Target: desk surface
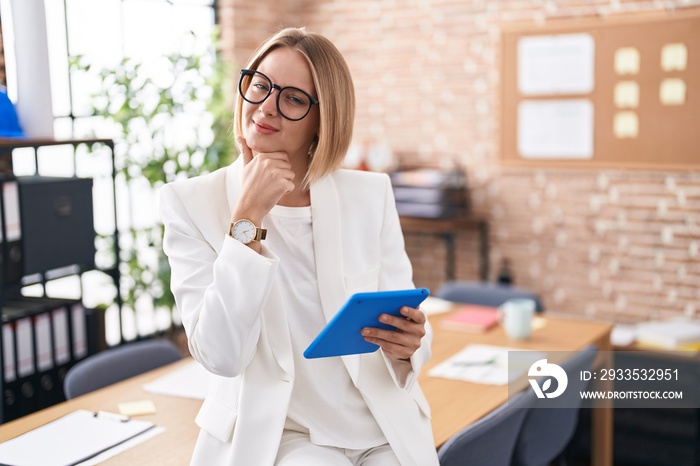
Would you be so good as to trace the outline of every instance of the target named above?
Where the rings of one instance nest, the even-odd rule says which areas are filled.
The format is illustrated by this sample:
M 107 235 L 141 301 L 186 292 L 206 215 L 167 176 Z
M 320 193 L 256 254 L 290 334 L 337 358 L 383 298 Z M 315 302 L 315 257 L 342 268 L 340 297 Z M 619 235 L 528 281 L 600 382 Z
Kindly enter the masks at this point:
M 78 409 L 101 410 L 118 413 L 117 403 L 144 400 L 153 400 L 157 410 L 157 414 L 140 416 L 137 419 L 151 421 L 161 427 L 166 428 L 164 432 L 108 460 L 102 464 L 113 465 L 119 464 L 140 465 L 165 464 L 170 465 L 188 465 L 200 429 L 194 424 L 194 420 L 203 400 L 190 399 L 150 393 L 141 388 L 144 384 L 156 379 L 191 362 L 190 357 L 124 381 L 53 406 L 0 426 L 0 442 L 10 439 Z
M 530 350 L 540 350 L 563 351 L 580 349 L 590 344 L 598 344 L 603 349 L 609 349 L 609 334 L 611 326 L 607 324 L 557 318 L 549 318 L 544 328 L 534 331 L 531 339 L 518 343 L 507 340 L 503 330 L 498 327 L 485 334 L 472 334 L 442 330 L 439 325 L 440 316 L 432 316 L 430 320 L 434 328 L 433 356 L 419 380 L 431 406 L 436 446 L 440 445 L 460 429 L 482 417 L 508 399 L 507 387 L 475 384 L 425 376 L 426 371 L 471 343 L 502 345 Z M 105 464 L 149 465 L 153 464 L 188 465 L 199 429 L 193 422 L 202 401 L 145 392 L 142 385 L 187 364 L 190 360 L 186 359 L 32 414 L 0 426 L 0 442 L 7 440 L 77 409 L 100 410 L 118 412 L 116 403 L 149 399 L 155 403 L 158 412 L 154 415 L 140 416 L 139 419 L 149 420 L 165 428 L 165 432 L 110 459 Z M 600 441 L 611 448 L 608 429 L 603 429 L 593 435 L 604 436 Z M 600 452 L 605 457 L 611 458 L 611 450 Z M 595 464 L 610 464 L 608 460 Z
M 422 372 L 419 382 L 431 406 L 433 429 L 436 445 L 440 445 L 463 427 L 474 422 L 507 400 L 508 396 L 508 386 L 487 385 L 430 377 L 426 375 L 428 370 L 457 352 L 469 344 L 483 344 L 505 346 L 526 350 L 553 351 L 572 351 L 579 350 L 591 344 L 595 344 L 601 349 L 609 349 L 609 335 L 612 325 L 604 323 L 560 318 L 546 318 L 544 327 L 533 331 L 531 338 L 525 341 L 517 342 L 508 339 L 502 327 L 498 326 L 488 332 L 481 334 L 474 334 L 440 329 L 440 322 L 444 315 L 437 315 L 430 318 L 434 333 L 431 359 Z

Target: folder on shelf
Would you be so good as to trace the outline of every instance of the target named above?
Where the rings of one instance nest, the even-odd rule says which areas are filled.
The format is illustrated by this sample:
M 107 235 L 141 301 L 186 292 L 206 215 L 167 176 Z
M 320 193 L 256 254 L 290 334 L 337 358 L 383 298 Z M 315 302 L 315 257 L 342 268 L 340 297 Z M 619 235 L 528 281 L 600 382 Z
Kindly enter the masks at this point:
M 14 321 L 14 332 L 18 357 L 17 368 L 24 368 L 26 351 L 24 341 L 27 323 L 31 326 L 33 367 L 31 372 L 18 371 L 18 381 L 11 389 L 18 406 L 7 408 L 6 421 L 65 400 L 62 388 L 62 383 L 66 373 L 75 360 L 72 356 L 73 335 L 72 315 L 84 314 L 81 302 L 73 299 L 62 299 L 42 297 L 18 297 L 7 300 L 3 308 L 3 318 Z M 85 343 L 78 342 L 77 353 L 80 357 L 84 357 L 87 351 Z M 78 324 L 77 333 L 85 335 L 84 325 Z M 21 388 L 26 384 L 31 384 L 31 390 L 27 391 Z
M 19 378 L 25 378 L 35 374 L 34 355 L 34 347 L 32 325 L 32 319 L 28 316 L 15 321 L 15 335 L 17 343 L 17 373 Z
M 71 305 L 70 307 L 72 326 L 72 335 L 73 357 L 76 361 L 84 358 L 88 353 L 88 341 L 86 319 L 86 313 L 82 303 L 78 302 Z
M 114 447 L 141 436 L 155 427 L 152 422 L 132 419 L 106 413 L 96 413 L 85 410 L 77 410 L 40 427 L 0 444 L 0 464 L 40 464 L 45 466 L 75 464 L 89 460 Z
M 14 324 L 10 322 L 4 322 L 3 320 L 2 329 L 3 359 L 3 379 L 6 383 L 12 382 L 17 379 L 16 372 L 14 341 Z
M 68 312 L 66 308 L 57 307 L 51 311 L 53 324 L 54 352 L 54 357 L 57 365 L 67 364 L 71 359 L 69 335 Z
M 2 212 L 2 263 L 3 267 L 2 280 L 3 284 L 14 284 L 19 283 L 24 274 L 23 270 L 22 249 L 22 227 L 20 219 L 19 189 L 16 179 L 12 178 L 0 179 L 0 209 Z

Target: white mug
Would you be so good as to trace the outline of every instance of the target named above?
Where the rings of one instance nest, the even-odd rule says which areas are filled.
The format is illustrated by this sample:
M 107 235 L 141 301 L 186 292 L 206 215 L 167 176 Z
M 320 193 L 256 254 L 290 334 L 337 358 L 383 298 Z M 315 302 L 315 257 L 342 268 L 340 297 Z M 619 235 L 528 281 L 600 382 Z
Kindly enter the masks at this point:
M 525 298 L 515 298 L 504 302 L 499 308 L 501 315 L 501 322 L 508 337 L 514 340 L 521 340 L 526 339 L 531 335 L 533 317 L 535 312 L 536 304 L 534 300 Z

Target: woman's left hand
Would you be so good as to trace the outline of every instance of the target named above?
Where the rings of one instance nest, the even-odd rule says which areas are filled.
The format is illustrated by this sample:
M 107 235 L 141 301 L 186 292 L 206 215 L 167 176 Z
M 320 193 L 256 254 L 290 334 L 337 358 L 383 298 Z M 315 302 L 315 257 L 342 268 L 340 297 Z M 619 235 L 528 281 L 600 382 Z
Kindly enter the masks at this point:
M 371 327 L 362 328 L 362 335 L 366 341 L 379 345 L 388 357 L 395 360 L 408 360 L 421 345 L 421 340 L 425 333 L 425 328 L 426 316 L 421 310 L 403 306 L 400 311 L 403 317 L 381 314 L 379 318 L 380 322 L 388 324 L 397 328 L 394 330 L 387 330 Z

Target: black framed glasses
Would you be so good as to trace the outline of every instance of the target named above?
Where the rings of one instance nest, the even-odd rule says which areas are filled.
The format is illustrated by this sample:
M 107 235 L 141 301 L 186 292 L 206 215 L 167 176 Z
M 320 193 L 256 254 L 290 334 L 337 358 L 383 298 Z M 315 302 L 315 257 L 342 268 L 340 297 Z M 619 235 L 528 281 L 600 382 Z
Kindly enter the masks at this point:
M 259 104 L 265 101 L 271 94 L 273 90 L 277 90 L 276 103 L 278 112 L 285 118 L 292 121 L 299 121 L 307 116 L 313 105 L 318 105 L 319 101 L 306 92 L 296 87 L 281 87 L 273 82 L 264 74 L 256 70 L 242 69 L 238 87 L 239 93 L 244 100 L 252 104 Z

